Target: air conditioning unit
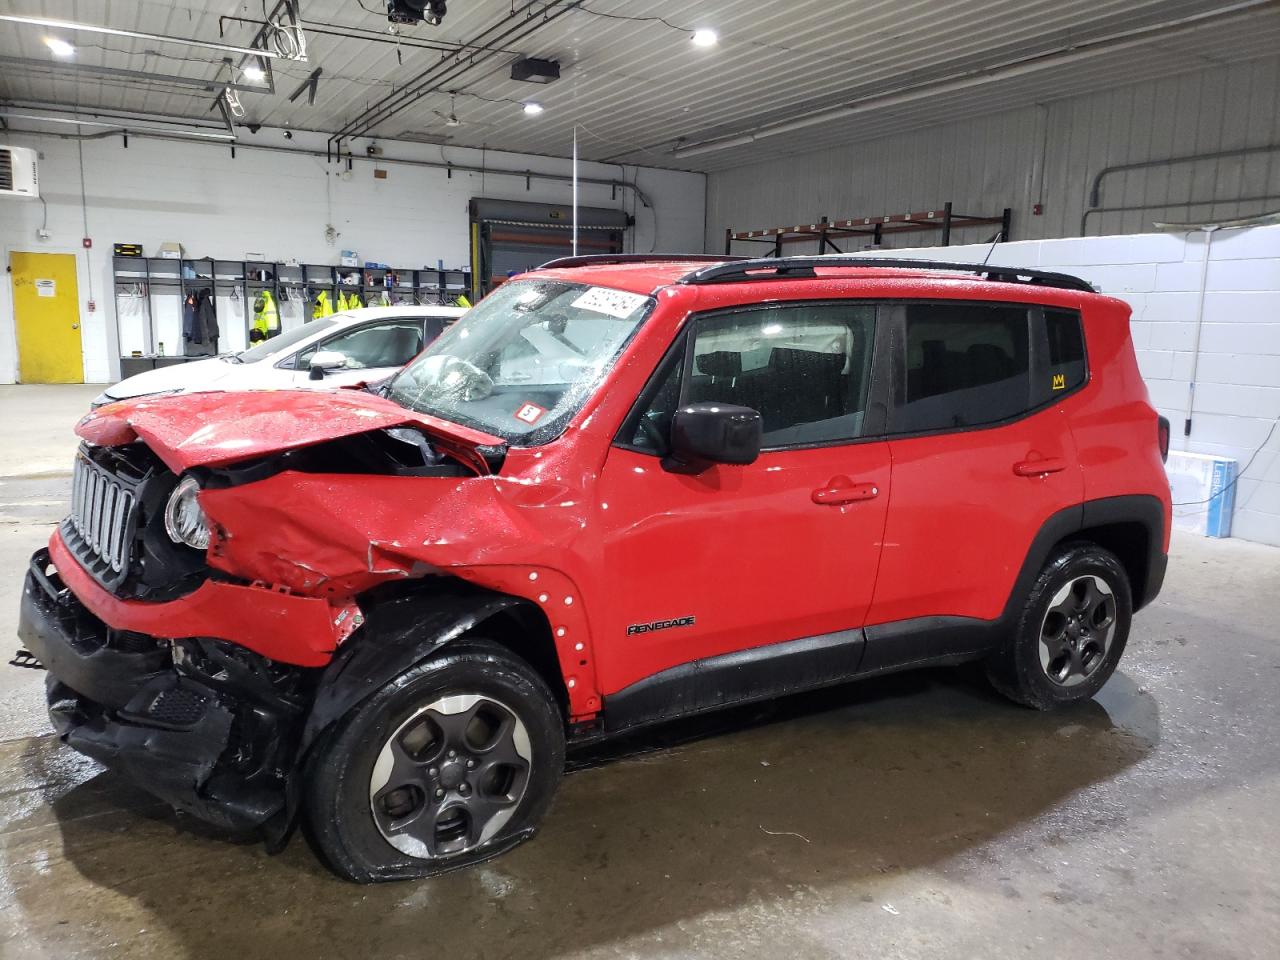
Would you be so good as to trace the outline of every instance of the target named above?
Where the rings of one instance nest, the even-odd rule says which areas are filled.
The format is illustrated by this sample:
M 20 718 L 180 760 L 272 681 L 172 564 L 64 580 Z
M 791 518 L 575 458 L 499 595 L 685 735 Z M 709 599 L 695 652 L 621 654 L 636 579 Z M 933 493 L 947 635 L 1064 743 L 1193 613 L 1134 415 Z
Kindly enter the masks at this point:
M 37 165 L 37 151 L 33 149 L 0 144 L 0 197 L 11 196 L 35 198 L 39 196 Z

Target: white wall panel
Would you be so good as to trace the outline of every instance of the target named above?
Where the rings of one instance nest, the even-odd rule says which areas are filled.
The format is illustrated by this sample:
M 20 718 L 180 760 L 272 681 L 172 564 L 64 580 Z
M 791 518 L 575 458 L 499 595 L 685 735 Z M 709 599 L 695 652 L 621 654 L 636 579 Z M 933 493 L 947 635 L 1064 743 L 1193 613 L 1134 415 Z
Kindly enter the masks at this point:
M 571 184 L 506 175 L 492 171 L 494 167 L 567 175 L 570 164 L 561 159 L 401 144 L 388 147 L 389 156 L 489 166 L 486 174 L 387 163 L 387 179 L 373 179 L 373 164 L 358 160 L 350 172 L 319 157 L 240 149 L 233 160 L 228 147 L 132 138 L 126 150 L 118 136 L 83 143 L 85 209 L 81 206 L 80 156 L 75 141 L 0 133 L 0 141 L 41 150 L 41 189 L 48 207 L 49 241 L 36 238 L 45 213 L 40 201 L 0 198 L 0 248 L 6 267 L 11 250 L 74 253 L 78 261 L 86 381 L 103 382 L 118 376 L 118 350 L 141 349 L 141 319 L 122 302 L 118 326 L 110 257 L 113 242 L 139 242 L 150 255 L 161 241 L 180 241 L 187 256 L 242 260 L 247 252 L 264 253 L 269 261 L 296 258 L 305 263 L 337 264 L 340 249 L 354 249 L 364 259 L 404 267 L 466 267 L 469 256 L 468 200 L 474 196 L 566 203 L 571 200 Z M 636 250 L 698 250 L 704 229 L 704 177 L 700 174 L 626 167 L 627 180 L 635 179 L 654 205 L 652 210 L 635 204 L 629 191 L 582 184 L 581 204 L 634 210 L 637 223 L 629 239 Z M 0 382 L 13 382 L 17 367 L 10 283 L 0 283 Z M 176 297 L 156 297 L 157 338 L 171 355 L 181 336 Z M 323 150 L 323 139 L 299 133 L 288 144 L 279 130 L 259 132 L 258 142 Z M 583 164 L 582 177 L 620 179 L 618 165 Z M 243 304 L 219 297 L 219 316 L 241 319 Z M 334 245 L 324 239 L 327 223 L 340 233 Z M 87 231 L 95 243 L 87 255 L 80 244 Z M 91 293 L 98 306 L 93 314 L 84 309 Z M 284 325 L 301 318 L 285 311 Z M 236 337 L 228 337 L 223 346 L 237 347 Z
M 832 218 L 921 210 L 950 200 L 963 213 L 998 214 L 1006 205 L 1014 209 L 1014 239 L 1079 236 L 1094 176 L 1108 166 L 1254 146 L 1280 145 L 1280 56 L 1269 56 L 971 119 L 708 174 L 707 251 L 723 251 L 725 229 L 744 230 Z M 1144 208 L 1090 215 L 1084 234 L 1110 235 L 1149 231 L 1154 221 L 1183 222 L 1246 216 L 1280 208 L 1280 151 L 1205 160 L 1109 174 L 1103 181 L 1100 206 Z M 929 234 L 904 234 L 887 238 L 886 247 L 930 243 Z M 984 226 L 956 234 L 952 242 L 975 242 L 995 231 Z M 789 245 L 789 253 L 810 253 L 808 245 Z M 1034 203 L 1044 202 L 1044 214 L 1031 215 Z M 751 253 L 752 245 L 738 244 L 734 252 Z

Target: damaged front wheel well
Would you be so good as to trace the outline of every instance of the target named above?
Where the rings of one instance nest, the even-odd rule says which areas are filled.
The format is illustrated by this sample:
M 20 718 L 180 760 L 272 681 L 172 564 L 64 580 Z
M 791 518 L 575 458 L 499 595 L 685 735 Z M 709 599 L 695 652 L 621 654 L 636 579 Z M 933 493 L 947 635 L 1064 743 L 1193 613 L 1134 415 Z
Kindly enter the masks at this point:
M 554 694 L 562 716 L 566 718 L 570 715 L 567 690 L 551 627 L 542 611 L 528 601 L 522 601 L 476 624 L 468 633 L 488 639 L 501 645 L 526 662 L 537 672 Z
M 483 637 L 500 644 L 525 661 L 546 681 L 565 717 L 569 716 L 567 692 L 550 626 L 543 612 L 526 599 L 479 587 L 451 577 L 434 577 L 385 584 L 358 598 L 366 622 L 346 642 L 323 673 L 300 746 L 301 757 L 320 734 L 376 690 L 464 635 Z

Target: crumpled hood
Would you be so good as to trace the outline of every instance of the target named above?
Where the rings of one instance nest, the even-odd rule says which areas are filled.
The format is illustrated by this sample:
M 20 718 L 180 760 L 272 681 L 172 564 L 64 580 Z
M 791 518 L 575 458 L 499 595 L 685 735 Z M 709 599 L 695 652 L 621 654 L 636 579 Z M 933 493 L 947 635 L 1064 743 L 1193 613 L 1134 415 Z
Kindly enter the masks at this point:
M 504 443 L 500 438 L 406 409 L 390 401 L 362 391 L 273 390 L 241 392 L 206 392 L 122 401 L 106 405 L 86 415 L 76 426 L 78 436 L 97 446 L 116 446 L 142 439 L 175 474 L 196 466 L 217 466 L 378 429 L 402 425 L 416 426 L 446 441 L 441 445 L 451 452 Z M 483 458 L 471 456 L 472 465 L 483 464 Z

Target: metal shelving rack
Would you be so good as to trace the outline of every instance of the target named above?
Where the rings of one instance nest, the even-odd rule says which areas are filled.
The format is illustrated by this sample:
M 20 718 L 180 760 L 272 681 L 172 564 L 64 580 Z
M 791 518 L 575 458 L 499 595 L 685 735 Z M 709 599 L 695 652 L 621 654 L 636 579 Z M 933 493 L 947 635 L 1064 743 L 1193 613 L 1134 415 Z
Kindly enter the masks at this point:
M 830 219 L 826 217 L 815 223 L 785 226 L 736 232 L 726 228 L 724 253 L 731 256 L 733 242 L 768 244 L 773 248 L 772 256 L 782 256 L 784 245 L 799 242 L 818 242 L 818 254 L 830 252 L 844 253 L 833 240 L 856 237 L 870 238 L 872 244 L 880 246 L 885 235 L 910 232 L 941 231 L 940 245 L 949 246 L 952 230 L 985 225 L 999 225 L 998 240 L 1010 240 L 1012 209 L 1007 207 L 997 216 L 960 214 L 953 212 L 953 204 L 948 202 L 939 207 L 912 213 Z
M 145 309 L 142 356 L 121 356 L 121 376 L 129 376 L 147 369 L 204 358 L 210 354 L 184 355 L 181 342 L 166 346 L 161 355 L 154 320 L 154 298 L 177 295 L 180 306 L 191 289 L 209 288 L 216 302 L 218 297 L 239 294 L 244 300 L 245 341 L 252 321 L 252 302 L 259 291 L 270 290 L 279 310 L 289 291 L 301 291 L 304 321 L 310 321 L 310 303 L 319 291 L 327 290 L 335 302 L 338 292 L 357 291 L 366 303 L 371 295 L 386 290 L 392 295 L 393 302 L 408 300 L 416 304 L 452 304 L 459 296 L 470 293 L 471 275 L 468 270 L 379 268 L 199 258 L 112 257 L 117 324 L 120 319 L 120 299 L 131 288 L 140 287 L 139 301 Z M 343 278 L 353 273 L 360 273 L 360 284 L 343 284 Z M 386 286 L 386 274 L 394 274 L 394 284 Z M 197 275 L 193 278 L 185 275 L 188 269 Z

